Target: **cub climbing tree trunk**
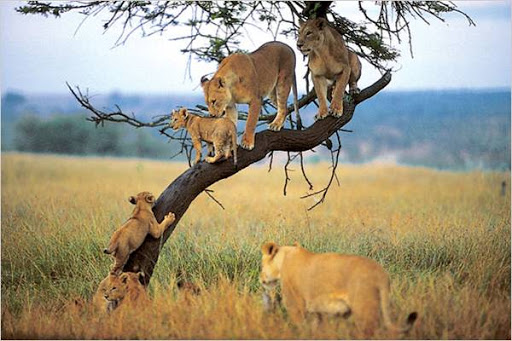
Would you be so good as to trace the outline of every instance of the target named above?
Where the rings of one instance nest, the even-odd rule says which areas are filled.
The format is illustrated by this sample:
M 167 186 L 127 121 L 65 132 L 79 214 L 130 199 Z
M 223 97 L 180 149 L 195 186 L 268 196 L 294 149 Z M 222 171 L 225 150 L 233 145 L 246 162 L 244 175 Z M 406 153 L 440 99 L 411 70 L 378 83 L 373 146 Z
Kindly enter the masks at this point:
M 161 222 L 168 212 L 174 212 L 176 219 L 172 225 L 166 230 L 161 240 L 148 236 L 140 248 L 133 253 L 125 266 L 123 271 L 143 271 L 148 285 L 159 256 L 160 249 L 170 236 L 193 200 L 202 192 L 216 182 L 231 176 L 263 158 L 272 151 L 280 151 L 297 152 L 310 150 L 320 144 L 349 122 L 353 116 L 356 105 L 378 93 L 390 82 L 391 76 L 389 72 L 383 75 L 377 82 L 355 95 L 353 101 L 344 101 L 344 114 L 339 118 L 330 117 L 317 121 L 311 126 L 304 130 L 292 130 L 284 129 L 278 132 L 266 130 L 256 134 L 255 139 L 255 148 L 250 151 L 238 148 L 238 162 L 236 168 L 231 160 L 213 164 L 201 162 L 190 168 L 180 175 L 165 189 L 157 200 L 153 209 L 157 220 Z M 314 99 L 314 97 L 300 99 L 302 101 L 310 101 Z

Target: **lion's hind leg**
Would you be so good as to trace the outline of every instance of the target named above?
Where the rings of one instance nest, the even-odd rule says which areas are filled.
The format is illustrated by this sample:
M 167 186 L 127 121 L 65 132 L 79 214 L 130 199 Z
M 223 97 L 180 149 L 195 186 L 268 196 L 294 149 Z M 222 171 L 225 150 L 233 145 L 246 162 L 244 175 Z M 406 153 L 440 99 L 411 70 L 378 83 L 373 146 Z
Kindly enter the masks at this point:
M 217 142 L 218 143 L 214 143 L 214 145 L 215 153 L 213 157 L 207 157 L 205 158 L 206 162 L 211 163 L 215 163 L 220 160 L 223 156 L 224 145 Z
M 276 87 L 277 99 L 277 104 L 278 110 L 276 118 L 270 123 L 269 128 L 270 130 L 277 131 L 281 130 L 288 113 L 287 110 L 287 102 L 290 91 L 292 87 L 292 83 L 293 79 L 291 76 L 293 74 L 287 74 L 286 70 L 281 70 L 279 74 Z
M 130 252 L 127 247 L 119 247 L 116 251 L 115 258 L 115 262 L 110 272 L 112 274 L 119 274 L 121 273 L 124 266 L 128 260 L 130 253 Z
M 380 314 L 379 293 L 370 285 L 368 286 L 360 285 L 351 296 L 353 300 L 352 305 L 353 316 L 356 328 L 363 338 L 371 338 L 379 326 Z

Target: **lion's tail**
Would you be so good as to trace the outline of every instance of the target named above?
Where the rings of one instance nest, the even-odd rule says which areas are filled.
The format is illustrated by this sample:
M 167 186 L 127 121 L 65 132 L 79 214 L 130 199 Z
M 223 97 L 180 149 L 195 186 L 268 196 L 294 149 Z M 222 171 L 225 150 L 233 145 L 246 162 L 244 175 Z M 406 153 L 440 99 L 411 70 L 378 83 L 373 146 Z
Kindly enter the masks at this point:
M 301 130 L 303 128 L 301 118 L 299 112 L 298 99 L 298 95 L 296 78 L 295 71 L 293 74 L 293 81 L 292 85 L 294 110 L 296 115 L 297 124 L 298 130 Z
M 380 289 L 380 295 L 381 309 L 383 321 L 387 329 L 393 332 L 397 333 L 404 334 L 410 331 L 414 324 L 418 316 L 417 312 L 413 312 L 408 315 L 406 322 L 404 326 L 397 326 L 392 323 L 389 312 L 390 301 L 389 298 L 389 282 L 386 286 Z
M 234 131 L 232 135 L 232 147 L 234 162 L 235 167 L 237 164 L 237 151 L 238 147 L 237 142 L 237 133 L 236 124 L 235 127 Z

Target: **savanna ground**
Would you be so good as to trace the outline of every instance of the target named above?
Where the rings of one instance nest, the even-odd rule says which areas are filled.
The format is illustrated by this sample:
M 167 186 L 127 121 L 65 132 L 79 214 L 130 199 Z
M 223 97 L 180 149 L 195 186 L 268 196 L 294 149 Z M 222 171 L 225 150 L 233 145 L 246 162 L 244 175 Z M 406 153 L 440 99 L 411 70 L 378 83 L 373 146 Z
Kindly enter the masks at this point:
M 158 196 L 167 185 L 188 167 L 183 164 L 148 161 L 2 154 L 2 205 L 1 230 L 2 338 L 76 338 L 80 339 L 145 338 L 155 339 L 224 338 L 265 339 L 358 338 L 351 320 L 330 321 L 319 331 L 306 323 L 297 327 L 289 323 L 284 308 L 270 315 L 263 312 L 258 277 L 261 244 L 269 239 L 285 245 L 297 241 L 313 251 L 333 251 L 368 256 L 382 263 L 392 278 L 392 313 L 394 320 L 403 322 L 408 312 L 416 310 L 420 317 L 408 337 L 416 339 L 510 339 L 511 316 L 510 191 L 501 197 L 501 181 L 510 182 L 510 173 L 480 172 L 456 173 L 409 167 L 369 165 L 361 166 L 340 165 L 338 175 L 342 186 L 331 188 L 326 202 L 311 211 L 307 211 L 314 199 L 298 199 L 307 190 L 296 165 L 286 198 L 282 196 L 283 168 L 275 166 L 269 174 L 267 166 L 253 166 L 228 179 L 214 185 L 215 195 L 227 209 L 222 209 L 203 193 L 195 200 L 162 250 L 150 287 L 153 305 L 149 310 L 103 317 L 94 314 L 88 305 L 76 307 L 74 300 L 91 298 L 100 280 L 108 273 L 112 259 L 101 252 L 113 231 L 132 212 L 127 197 L 146 189 Z M 325 185 L 330 175 L 327 163 L 306 167 L 318 190 Z M 177 274 L 202 287 L 200 296 L 190 296 L 176 289 Z M 393 337 L 380 330 L 375 336 L 379 338 Z

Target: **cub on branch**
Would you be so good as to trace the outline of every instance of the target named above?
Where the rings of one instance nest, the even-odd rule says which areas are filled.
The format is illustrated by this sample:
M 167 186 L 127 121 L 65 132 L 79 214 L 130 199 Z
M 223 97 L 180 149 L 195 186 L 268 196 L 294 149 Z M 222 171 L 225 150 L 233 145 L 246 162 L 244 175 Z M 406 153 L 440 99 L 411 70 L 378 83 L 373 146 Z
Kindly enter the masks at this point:
M 362 330 L 367 337 L 372 335 L 379 323 L 379 318 L 381 314 L 385 326 L 393 332 L 404 333 L 410 330 L 417 317 L 416 311 L 408 315 L 406 325 L 402 327 L 395 326 L 391 321 L 389 313 L 389 302 L 390 288 L 389 277 L 379 264 L 365 257 L 332 253 L 325 253 L 319 254 L 313 253 L 299 246 L 281 246 L 271 242 L 262 245 L 262 268 L 260 276 L 260 282 L 265 290 L 264 299 L 264 304 L 270 306 L 272 290 L 280 281 L 283 301 L 289 315 L 295 323 L 300 323 L 306 316 L 310 314 L 321 319 L 323 315 L 347 316 L 353 315 L 356 326 Z
M 361 64 L 356 54 L 352 51 L 348 50 L 341 34 L 335 29 L 329 25 L 328 21 L 324 18 L 317 18 L 301 22 L 298 35 L 297 46 L 304 56 L 308 56 L 308 66 L 311 73 L 315 90 L 319 103 L 319 108 L 315 118 L 320 119 L 326 118 L 329 111 L 334 117 L 339 117 L 343 115 L 343 96 L 348 83 L 351 94 L 358 93 L 357 82 L 361 75 Z M 331 104 L 328 112 L 327 103 L 327 96 L 328 86 L 334 82 L 336 82 L 333 90 Z
M 254 148 L 254 141 L 255 129 L 262 106 L 262 100 L 268 96 L 278 109 L 277 115 L 269 126 L 270 130 L 279 131 L 282 127 L 287 115 L 287 102 L 291 87 L 293 88 L 294 102 L 294 109 L 298 118 L 297 90 L 295 75 L 295 54 L 289 46 L 280 42 L 275 41 L 266 43 L 250 54 L 236 53 L 232 54 L 222 60 L 216 72 L 211 80 L 203 76 L 201 82 L 206 102 L 210 115 L 219 117 L 225 115 L 236 125 L 238 114 L 236 107 L 237 103 L 249 104 L 249 111 L 245 129 L 240 145 L 244 148 L 250 150 Z
M 201 158 L 201 150 L 202 148 L 201 141 L 207 142 L 209 152 L 212 152 L 212 144 L 215 151 L 214 157 L 206 157 L 207 163 L 215 163 L 224 156 L 227 160 L 233 151 L 234 164 L 237 165 L 237 133 L 235 124 L 229 119 L 225 117 L 203 117 L 193 114 L 189 114 L 186 108 L 182 108 L 178 111 L 172 110 L 170 125 L 174 130 L 185 128 L 190 134 L 194 148 L 196 151 L 195 163 L 199 162 Z
M 144 241 L 148 233 L 155 238 L 160 238 L 165 230 L 174 222 L 176 216 L 172 212 L 166 215 L 163 221 L 159 224 L 156 219 L 152 210 L 152 207 L 155 201 L 155 197 L 150 192 L 140 192 L 136 197 L 132 196 L 128 199 L 135 207 L 130 218 L 120 227 L 114 232 L 110 240 L 108 247 L 104 249 L 104 253 L 111 254 L 115 257 L 115 263 L 111 271 L 112 274 L 119 274 L 126 263 L 131 253 L 140 247 Z

